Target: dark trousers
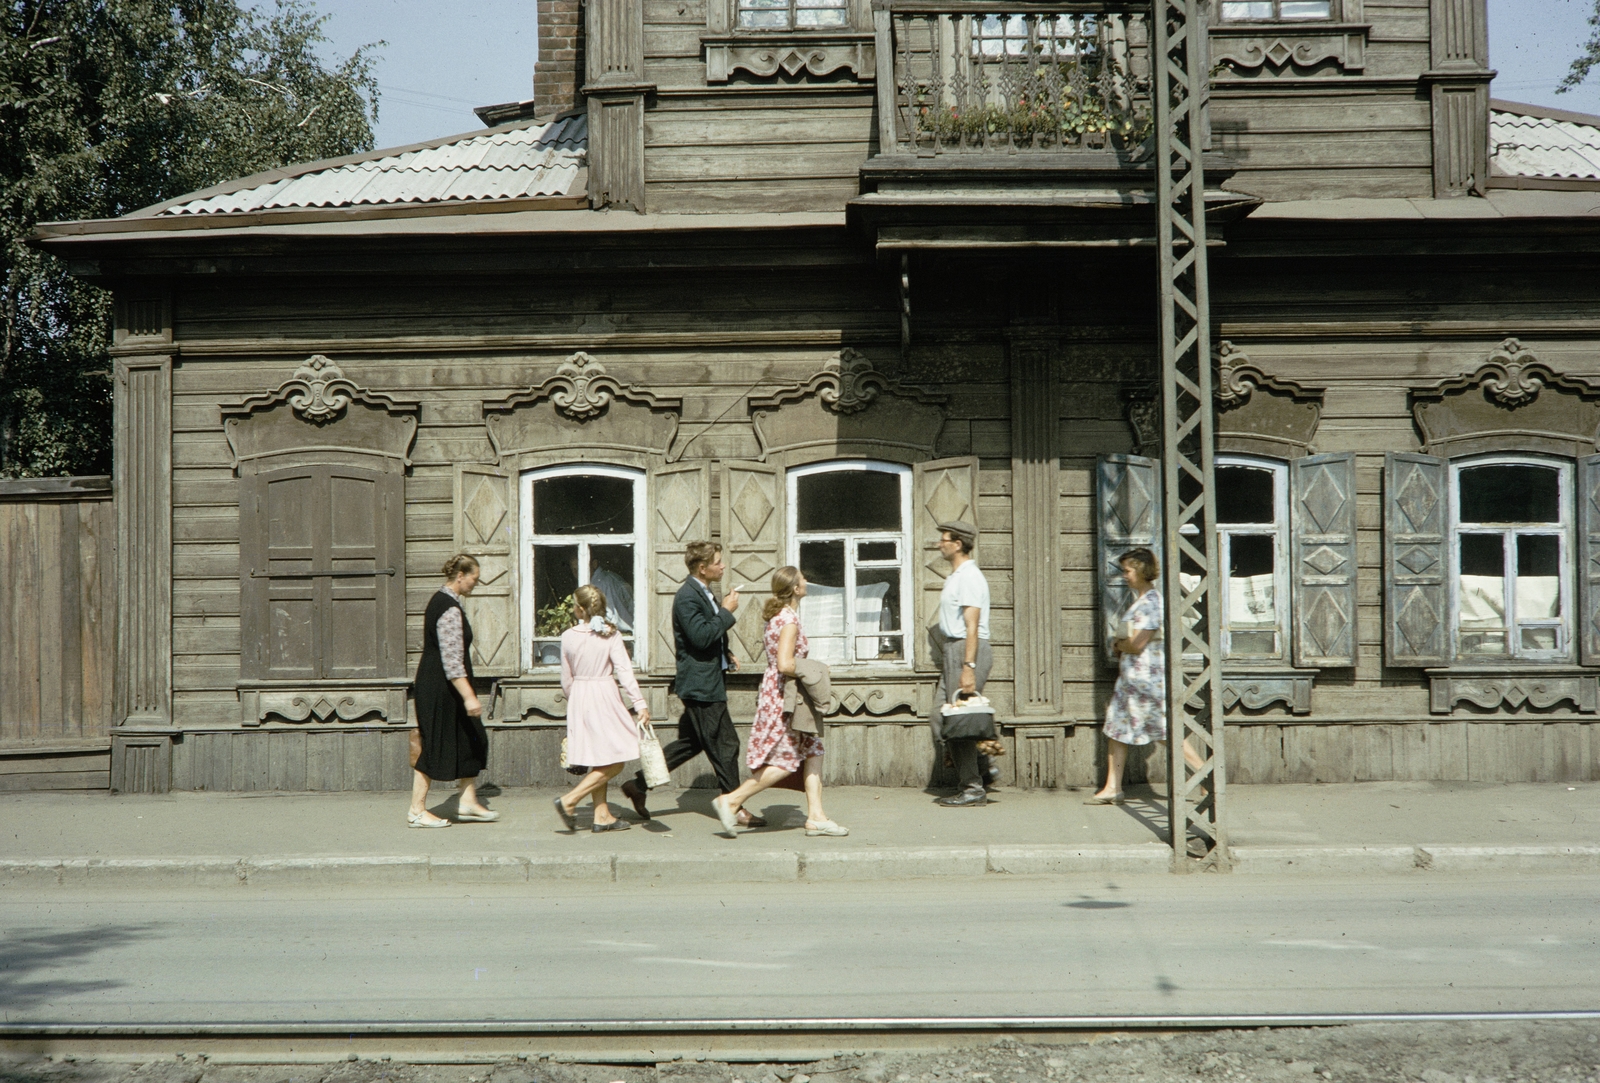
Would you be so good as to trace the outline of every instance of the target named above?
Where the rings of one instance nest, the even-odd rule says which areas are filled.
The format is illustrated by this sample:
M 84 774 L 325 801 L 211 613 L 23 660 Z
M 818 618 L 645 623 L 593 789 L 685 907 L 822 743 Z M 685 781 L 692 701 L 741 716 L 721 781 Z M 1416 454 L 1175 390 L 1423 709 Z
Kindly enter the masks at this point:
M 941 704 L 952 701 L 960 688 L 960 679 L 965 657 L 965 640 L 945 637 L 936 625 L 930 629 L 930 639 L 941 666 L 941 676 L 935 695 L 930 721 L 936 753 L 948 749 L 962 789 L 978 793 L 983 792 L 991 765 L 989 757 L 979 754 L 975 740 L 944 740 L 939 731 L 939 708 Z M 982 692 L 992 666 L 992 651 L 988 640 L 978 640 L 975 676 L 976 691 Z
M 725 701 L 707 702 L 685 700 L 683 713 L 679 721 L 677 739 L 667 744 L 663 750 L 668 768 L 673 770 L 703 752 L 711 763 L 721 793 L 726 794 L 734 790 L 741 783 L 738 764 L 739 740 Z M 642 771 L 636 775 L 636 783 L 643 789 L 644 780 Z

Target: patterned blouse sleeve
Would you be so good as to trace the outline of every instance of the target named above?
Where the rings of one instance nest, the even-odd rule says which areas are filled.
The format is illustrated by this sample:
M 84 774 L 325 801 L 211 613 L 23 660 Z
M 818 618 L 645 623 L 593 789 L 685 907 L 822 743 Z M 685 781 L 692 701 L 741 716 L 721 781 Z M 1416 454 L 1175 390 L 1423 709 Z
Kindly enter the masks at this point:
M 1135 630 L 1158 630 L 1162 627 L 1163 607 L 1160 591 L 1152 589 L 1144 594 L 1136 603 L 1129 614 L 1129 620 Z
M 435 627 L 446 677 L 451 680 L 467 677 L 464 650 L 464 631 L 462 610 L 456 606 L 451 606 L 439 618 Z

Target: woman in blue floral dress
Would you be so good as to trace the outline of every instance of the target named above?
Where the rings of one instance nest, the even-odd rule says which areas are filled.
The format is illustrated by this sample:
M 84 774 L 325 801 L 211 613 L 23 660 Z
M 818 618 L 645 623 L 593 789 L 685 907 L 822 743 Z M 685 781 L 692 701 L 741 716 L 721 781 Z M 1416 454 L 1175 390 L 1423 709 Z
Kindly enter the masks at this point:
M 1139 547 L 1122 554 L 1117 561 L 1136 600 L 1122 618 L 1131 635 L 1117 638 L 1112 645 L 1120 656 L 1120 670 L 1102 729 L 1107 739 L 1107 775 L 1104 787 L 1084 803 L 1091 804 L 1123 804 L 1123 779 L 1129 746 L 1164 742 L 1168 735 L 1165 644 L 1161 634 L 1164 610 L 1163 597 L 1153 584 L 1160 573 L 1159 562 L 1150 549 Z M 1193 767 L 1198 765 L 1198 759 L 1185 741 L 1185 755 Z

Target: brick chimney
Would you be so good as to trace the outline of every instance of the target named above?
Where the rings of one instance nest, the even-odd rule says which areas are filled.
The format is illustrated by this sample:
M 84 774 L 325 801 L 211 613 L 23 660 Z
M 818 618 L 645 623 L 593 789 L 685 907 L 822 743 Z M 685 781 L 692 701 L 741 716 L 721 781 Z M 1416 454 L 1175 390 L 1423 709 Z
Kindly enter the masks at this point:
M 584 70 L 583 43 L 583 17 L 581 0 L 537 0 L 538 36 L 538 52 L 533 81 L 533 99 L 535 115 L 547 119 L 578 105 Z

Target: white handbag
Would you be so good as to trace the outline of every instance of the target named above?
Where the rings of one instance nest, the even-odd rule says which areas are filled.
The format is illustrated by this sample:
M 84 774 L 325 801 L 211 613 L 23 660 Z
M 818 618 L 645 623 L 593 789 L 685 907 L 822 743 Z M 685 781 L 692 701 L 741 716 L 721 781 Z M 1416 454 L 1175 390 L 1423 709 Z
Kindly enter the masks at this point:
M 651 789 L 667 784 L 671 778 L 663 750 L 651 723 L 645 722 L 640 724 L 640 761 L 646 786 Z

